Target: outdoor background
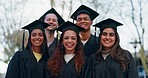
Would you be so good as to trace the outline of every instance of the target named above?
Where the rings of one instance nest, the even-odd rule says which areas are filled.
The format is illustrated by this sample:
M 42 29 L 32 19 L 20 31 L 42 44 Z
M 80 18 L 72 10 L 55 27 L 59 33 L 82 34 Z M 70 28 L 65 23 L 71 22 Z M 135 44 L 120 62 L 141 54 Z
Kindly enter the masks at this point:
M 147 50 L 148 53 L 148 45 L 147 47 L 148 41 L 148 35 L 147 37 L 148 31 L 148 4 L 148 0 L 0 0 L 0 74 L 0 78 L 4 78 L 5 72 L 6 72 L 9 61 L 17 50 L 21 50 L 22 46 L 22 32 L 21 27 L 22 27 L 34 21 L 35 20 L 40 18 L 47 10 L 51 9 L 51 7 L 54 7 L 57 11 L 65 20 L 66 21 L 73 21 L 70 17 L 73 12 L 82 4 L 83 4 L 93 9 L 99 13 L 100 14 L 94 21 L 93 25 L 98 22 L 105 19 L 110 18 L 114 19 L 124 24 L 123 26 L 118 27 L 118 31 L 120 36 L 120 41 L 121 47 L 130 51 L 133 55 L 133 57 L 138 57 L 141 61 L 142 59 L 142 65 L 143 65 L 146 72 L 148 72 L 146 55 L 144 54 Z M 91 30 L 92 34 L 94 34 L 94 27 L 92 27 Z M 99 31 L 97 28 L 97 33 L 98 35 Z

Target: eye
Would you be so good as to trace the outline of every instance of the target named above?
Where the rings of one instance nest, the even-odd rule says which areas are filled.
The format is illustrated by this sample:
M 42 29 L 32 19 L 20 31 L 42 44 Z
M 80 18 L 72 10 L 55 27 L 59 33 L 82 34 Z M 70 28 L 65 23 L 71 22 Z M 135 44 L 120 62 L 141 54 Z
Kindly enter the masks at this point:
M 82 19 L 81 18 L 77 18 L 77 21 L 81 21 Z
M 102 33 L 103 36 L 107 36 L 107 33 L 105 32 Z
M 39 36 L 43 36 L 43 33 L 39 33 Z
M 88 20 L 87 16 L 86 18 L 85 16 L 84 20 Z
M 36 36 L 36 33 L 32 33 L 31 36 Z
M 76 37 L 72 37 L 72 40 L 76 40 Z
M 53 19 L 53 22 L 56 22 L 56 19 Z
M 64 37 L 65 40 L 69 38 L 68 37 Z
M 46 21 L 50 21 L 52 19 L 48 18 L 47 17 Z
M 113 33 L 108 34 L 111 36 L 112 36 L 116 35 Z

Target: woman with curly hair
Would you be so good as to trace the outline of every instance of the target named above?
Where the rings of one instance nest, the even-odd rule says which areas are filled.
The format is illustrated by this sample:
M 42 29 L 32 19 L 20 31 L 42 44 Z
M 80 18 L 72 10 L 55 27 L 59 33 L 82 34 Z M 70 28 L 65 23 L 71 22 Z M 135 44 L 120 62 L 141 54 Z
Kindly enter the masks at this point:
M 80 31 L 84 29 L 80 27 L 68 21 L 67 21 L 58 28 L 59 31 L 62 31 L 62 33 L 57 47 L 54 53 L 50 59 L 49 58 L 47 65 L 48 63 L 48 69 L 51 77 L 54 78 L 85 78 L 90 77 L 88 76 L 87 75 L 90 75 L 88 74 L 86 75 L 86 73 L 88 69 L 89 71 L 88 66 L 87 60 L 84 56 L 83 53 L 83 49 L 81 41 L 79 34 L 79 30 Z M 87 76 L 87 77 L 85 77 L 85 76 Z
M 95 54 L 90 57 L 91 61 L 90 63 L 92 64 L 92 69 L 93 73 L 91 78 L 138 78 L 138 74 L 136 66 L 134 59 L 129 51 L 122 49 L 119 43 L 120 41 L 119 35 L 117 31 L 117 26 L 121 26 L 122 24 L 112 19 L 108 18 L 108 19 L 102 21 L 96 24 L 95 25 L 95 26 L 100 28 L 100 32 L 99 36 L 100 42 L 100 46 L 99 50 Z

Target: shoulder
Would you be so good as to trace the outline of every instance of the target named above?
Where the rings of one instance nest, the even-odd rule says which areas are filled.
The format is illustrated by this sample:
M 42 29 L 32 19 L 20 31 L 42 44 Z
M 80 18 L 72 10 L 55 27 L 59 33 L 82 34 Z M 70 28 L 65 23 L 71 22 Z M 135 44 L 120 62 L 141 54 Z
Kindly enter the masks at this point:
M 91 38 L 96 39 L 100 38 L 96 36 L 94 36 L 96 35 L 91 34 Z
M 126 54 L 129 59 L 133 59 L 133 57 L 131 53 L 127 50 L 124 50 Z
M 91 55 L 90 54 L 89 59 L 95 59 L 96 57 L 96 53 L 95 53 Z
M 29 51 L 25 49 L 26 50 L 21 51 L 17 51 L 14 55 L 13 57 L 20 58 L 25 58 L 29 56 L 30 54 L 30 52 Z
M 99 40 L 99 37 L 96 36 L 91 34 L 90 39 L 90 40 L 94 41 L 95 40 L 98 44 Z
M 19 51 L 15 52 L 15 53 L 13 57 L 19 57 L 22 53 L 22 51 Z

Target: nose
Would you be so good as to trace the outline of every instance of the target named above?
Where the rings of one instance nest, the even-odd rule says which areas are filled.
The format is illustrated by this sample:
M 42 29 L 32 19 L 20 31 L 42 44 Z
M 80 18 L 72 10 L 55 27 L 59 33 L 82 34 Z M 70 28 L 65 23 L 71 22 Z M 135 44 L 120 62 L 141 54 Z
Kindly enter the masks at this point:
M 38 35 L 36 35 L 35 38 L 38 39 L 41 37 Z
M 108 35 L 104 37 L 107 39 L 109 39 L 111 37 Z
M 72 42 L 72 38 L 71 40 L 69 37 L 68 42 Z

